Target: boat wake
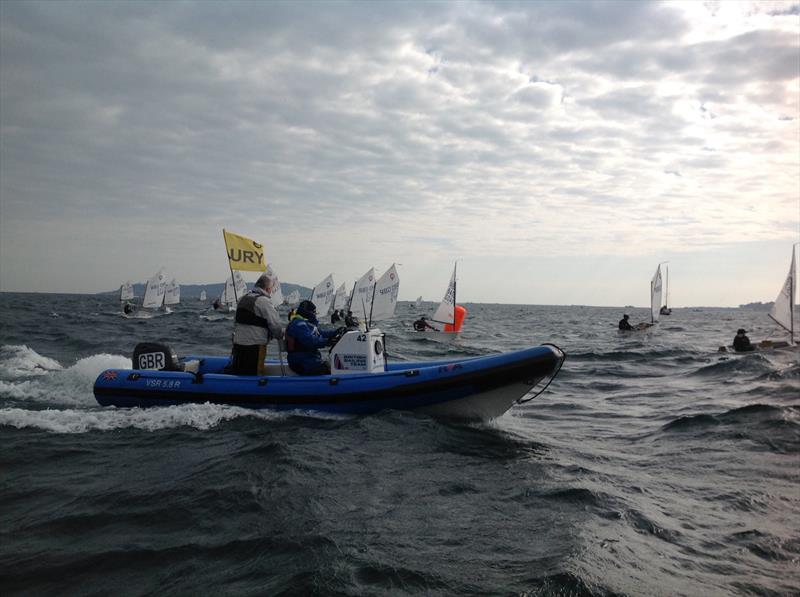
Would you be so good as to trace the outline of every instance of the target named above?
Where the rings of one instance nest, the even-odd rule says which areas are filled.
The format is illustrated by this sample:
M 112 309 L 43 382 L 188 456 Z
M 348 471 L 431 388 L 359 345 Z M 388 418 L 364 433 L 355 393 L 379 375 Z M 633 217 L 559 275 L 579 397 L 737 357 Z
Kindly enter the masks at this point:
M 24 345 L 0 346 L 0 394 L 3 406 L 0 410 L 0 425 L 18 428 L 32 428 L 57 433 L 81 433 L 130 428 L 151 431 L 188 426 L 199 430 L 209 430 L 226 421 L 241 417 L 253 417 L 263 419 L 285 418 L 291 415 L 257 411 L 224 405 L 199 404 L 148 409 L 105 409 L 98 407 L 92 391 L 94 380 L 105 369 L 130 367 L 130 359 L 121 355 L 99 354 L 86 357 L 67 367 L 52 359 L 41 355 Z
M 205 431 L 214 428 L 224 422 L 242 417 L 265 419 L 287 418 L 285 414 L 226 406 L 206 404 L 198 404 L 146 409 L 92 409 L 60 409 L 28 410 L 20 408 L 0 408 L 0 424 L 20 429 L 31 428 L 43 430 L 48 432 L 70 434 L 127 429 L 137 429 L 149 432 L 184 427 Z

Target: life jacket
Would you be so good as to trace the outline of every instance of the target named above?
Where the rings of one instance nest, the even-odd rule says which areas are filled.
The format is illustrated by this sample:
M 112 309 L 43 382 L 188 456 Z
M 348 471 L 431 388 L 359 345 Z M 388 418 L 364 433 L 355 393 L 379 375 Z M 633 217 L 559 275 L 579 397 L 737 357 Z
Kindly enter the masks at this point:
M 257 326 L 269 329 L 268 322 L 265 318 L 258 316 L 255 311 L 255 304 L 257 299 L 266 295 L 251 291 L 239 300 L 235 314 L 235 323 L 239 324 Z

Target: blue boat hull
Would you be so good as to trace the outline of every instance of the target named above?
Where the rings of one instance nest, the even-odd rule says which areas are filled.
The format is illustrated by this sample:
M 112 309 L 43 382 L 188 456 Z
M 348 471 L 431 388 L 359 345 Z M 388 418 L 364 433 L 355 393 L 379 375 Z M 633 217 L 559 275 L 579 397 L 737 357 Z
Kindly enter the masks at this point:
M 414 410 L 451 418 L 487 420 L 501 415 L 517 402 L 525 398 L 544 380 L 556 375 L 566 355 L 559 349 L 546 345 L 504 354 L 449 361 L 388 364 L 386 372 L 334 376 L 330 375 L 301 377 L 292 375 L 236 376 L 222 373 L 229 359 L 220 357 L 187 356 L 184 361 L 200 359 L 200 368 L 197 374 L 185 372 L 125 369 L 109 369 L 99 375 L 94 386 L 95 397 L 102 406 L 133 407 L 165 406 L 205 402 L 242 407 L 281 410 L 301 410 L 348 414 L 369 414 L 388 409 Z

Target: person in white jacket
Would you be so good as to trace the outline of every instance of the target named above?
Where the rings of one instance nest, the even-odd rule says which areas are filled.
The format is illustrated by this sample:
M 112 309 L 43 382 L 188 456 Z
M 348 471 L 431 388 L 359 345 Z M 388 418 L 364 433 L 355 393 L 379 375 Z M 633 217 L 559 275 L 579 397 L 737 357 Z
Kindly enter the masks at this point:
M 256 281 L 253 289 L 239 299 L 235 315 L 232 356 L 228 372 L 237 375 L 262 375 L 267 344 L 271 338 L 282 339 L 284 332 L 277 312 L 270 298 L 270 289 L 274 281 L 270 274 L 264 272 Z

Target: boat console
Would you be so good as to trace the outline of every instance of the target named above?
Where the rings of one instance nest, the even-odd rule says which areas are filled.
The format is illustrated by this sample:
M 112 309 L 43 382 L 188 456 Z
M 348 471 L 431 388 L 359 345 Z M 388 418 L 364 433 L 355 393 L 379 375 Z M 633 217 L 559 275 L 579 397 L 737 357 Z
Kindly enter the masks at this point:
M 356 330 L 345 333 L 341 338 L 330 350 L 330 357 L 331 375 L 385 372 L 385 365 L 384 334 L 377 327 L 366 331 Z

